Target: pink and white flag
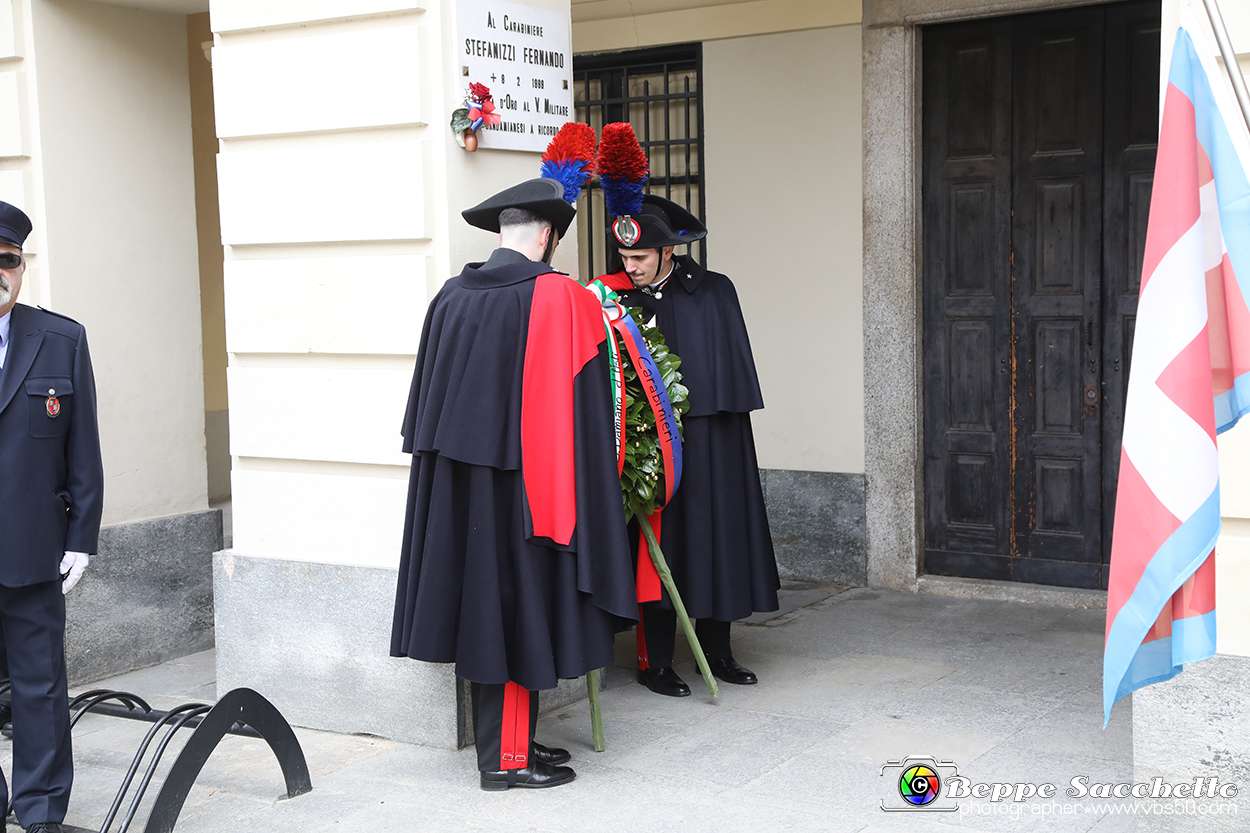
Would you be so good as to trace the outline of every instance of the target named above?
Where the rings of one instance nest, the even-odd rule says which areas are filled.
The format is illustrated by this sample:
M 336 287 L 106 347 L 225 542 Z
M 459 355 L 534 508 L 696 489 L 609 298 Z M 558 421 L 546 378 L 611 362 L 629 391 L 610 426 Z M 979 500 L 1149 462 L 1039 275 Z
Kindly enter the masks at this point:
M 1207 51 L 1194 47 L 1208 42 L 1191 10 L 1185 8 L 1176 38 L 1164 101 L 1128 389 L 1111 558 L 1104 660 L 1105 720 L 1117 700 L 1140 687 L 1175 677 L 1186 663 L 1208 658 L 1216 652 L 1214 546 L 1221 530 L 1217 434 L 1232 427 L 1250 408 L 1250 307 L 1250 133 L 1224 78 Z

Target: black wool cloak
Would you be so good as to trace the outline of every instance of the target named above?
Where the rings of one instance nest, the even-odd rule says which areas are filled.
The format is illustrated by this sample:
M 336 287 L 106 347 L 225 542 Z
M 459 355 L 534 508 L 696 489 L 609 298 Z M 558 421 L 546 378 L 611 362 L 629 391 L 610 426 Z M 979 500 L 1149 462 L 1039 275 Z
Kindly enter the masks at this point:
M 764 406 L 742 311 L 732 282 L 724 274 L 708 271 L 690 256 L 674 255 L 674 271 L 657 297 L 634 288 L 628 276 L 621 271 L 601 278 L 625 306 L 644 308 L 644 318 L 653 315 L 670 351 L 681 358 L 682 383 L 689 389 L 690 410 L 683 416 L 683 470 L 681 483 L 671 502 L 662 509 L 660 542 L 690 617 L 730 621 L 750 616 L 753 612 L 777 610 L 780 584 L 763 497 L 749 413 Z M 666 593 L 658 604 L 668 609 L 671 605 Z
M 558 355 L 526 355 L 535 338 L 603 326 L 594 297 L 565 276 L 512 250 L 498 249 L 486 263 L 470 263 L 437 294 L 427 314 L 403 428 L 404 448 L 413 458 L 393 624 L 391 654 L 434 662 L 455 662 L 457 676 L 480 683 L 514 682 L 529 690 L 552 689 L 560 678 L 572 678 L 613 662 L 613 635 L 625 619 L 637 619 L 631 562 L 618 479 L 605 340 L 590 345 L 589 359 L 572 367 L 571 397 L 559 413 L 544 412 L 546 399 L 535 405 L 533 371 L 564 367 Z M 575 487 L 554 491 L 571 526 L 565 541 L 545 535 L 547 510 L 533 512 L 526 485 L 538 495 L 544 485 L 523 465 L 534 457 L 523 450 L 523 419 L 528 420 L 528 438 L 541 437 L 550 425 L 567 424 Z M 553 290 L 573 303 L 557 317 L 542 317 L 542 332 L 531 334 L 531 308 Z

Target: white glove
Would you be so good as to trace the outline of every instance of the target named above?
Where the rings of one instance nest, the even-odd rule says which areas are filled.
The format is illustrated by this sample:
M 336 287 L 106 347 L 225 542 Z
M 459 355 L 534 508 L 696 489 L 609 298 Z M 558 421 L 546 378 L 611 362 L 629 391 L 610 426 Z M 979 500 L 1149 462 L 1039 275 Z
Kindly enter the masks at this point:
M 89 560 L 88 555 L 84 553 L 66 551 L 59 567 L 60 573 L 65 577 L 62 587 L 63 594 L 67 594 L 77 583 L 88 565 Z

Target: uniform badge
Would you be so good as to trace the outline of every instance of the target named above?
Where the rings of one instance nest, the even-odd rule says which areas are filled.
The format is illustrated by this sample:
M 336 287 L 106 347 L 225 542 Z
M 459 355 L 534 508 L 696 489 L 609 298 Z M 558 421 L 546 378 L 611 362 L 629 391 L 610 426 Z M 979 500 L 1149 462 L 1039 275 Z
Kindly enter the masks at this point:
M 50 395 L 46 400 L 46 412 L 50 418 L 54 418 L 59 415 L 61 407 L 58 398 L 54 395 Z M 54 391 L 49 391 L 50 394 L 54 393 Z
M 627 248 L 631 247 L 641 237 L 641 230 L 638 222 L 629 216 L 622 216 L 615 221 L 612 227 L 614 235 L 619 242 Z

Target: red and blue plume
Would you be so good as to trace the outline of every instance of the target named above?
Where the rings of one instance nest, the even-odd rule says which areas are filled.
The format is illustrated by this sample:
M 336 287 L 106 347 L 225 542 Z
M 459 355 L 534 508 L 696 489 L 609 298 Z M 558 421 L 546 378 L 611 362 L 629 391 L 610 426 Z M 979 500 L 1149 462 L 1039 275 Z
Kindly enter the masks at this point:
M 641 214 L 644 187 L 649 175 L 649 162 L 638 141 L 634 130 L 629 123 L 609 123 L 603 127 L 596 164 L 605 196 L 605 206 L 609 214 L 615 216 Z
M 564 124 L 549 144 L 541 159 L 541 176 L 561 181 L 565 185 L 564 199 L 570 203 L 575 204 L 582 188 L 593 175 L 596 151 L 596 135 L 593 128 L 583 123 L 569 122 Z

